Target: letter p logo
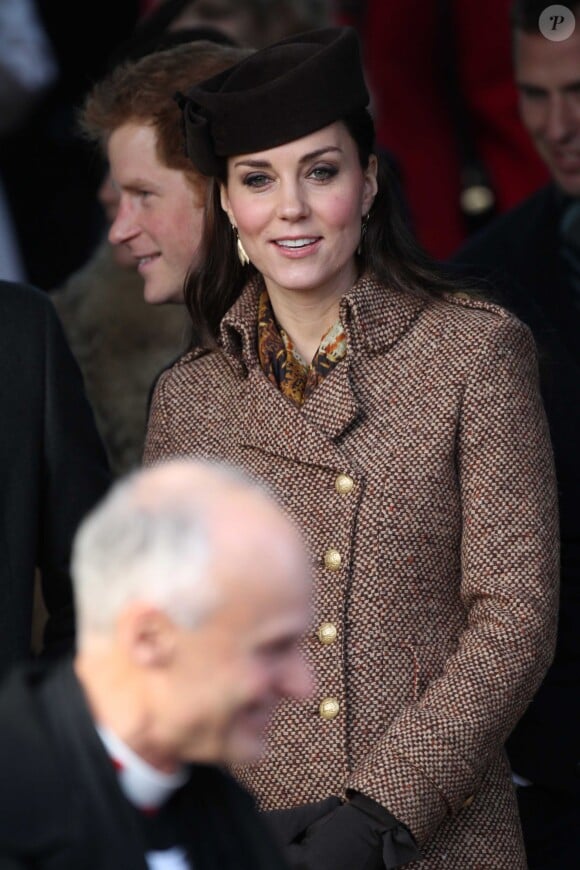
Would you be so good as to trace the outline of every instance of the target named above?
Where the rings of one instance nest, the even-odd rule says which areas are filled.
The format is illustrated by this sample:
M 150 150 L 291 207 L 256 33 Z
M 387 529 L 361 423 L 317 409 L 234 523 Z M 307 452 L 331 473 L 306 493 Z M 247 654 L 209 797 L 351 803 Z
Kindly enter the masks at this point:
M 540 32 L 543 36 L 551 41 L 563 41 L 571 36 L 575 29 L 575 17 L 572 11 L 567 7 L 556 3 L 545 8 L 539 17 L 538 24 Z

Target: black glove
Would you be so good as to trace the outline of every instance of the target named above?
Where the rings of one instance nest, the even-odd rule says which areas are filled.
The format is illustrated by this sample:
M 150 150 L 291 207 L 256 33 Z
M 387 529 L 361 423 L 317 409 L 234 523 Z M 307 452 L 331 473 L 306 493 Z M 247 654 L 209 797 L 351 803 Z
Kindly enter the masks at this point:
M 337 797 L 332 796 L 319 802 L 305 804 L 286 809 L 266 811 L 261 814 L 272 830 L 274 835 L 278 841 L 284 847 L 294 842 L 300 842 L 310 827 L 319 820 L 327 816 L 334 810 L 341 806 L 341 800 Z
M 355 793 L 349 802 L 333 810 L 313 823 L 300 839 L 295 839 L 286 850 L 286 856 L 293 870 L 386 870 L 392 870 L 419 858 L 420 853 L 408 829 L 381 806 L 366 796 Z

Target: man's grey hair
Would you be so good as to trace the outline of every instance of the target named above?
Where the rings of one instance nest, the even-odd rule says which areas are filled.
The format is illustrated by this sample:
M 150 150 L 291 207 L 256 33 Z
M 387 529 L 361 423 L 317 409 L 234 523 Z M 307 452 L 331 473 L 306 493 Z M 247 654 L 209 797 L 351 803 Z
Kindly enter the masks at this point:
M 144 486 L 159 467 L 134 471 L 114 484 L 101 503 L 87 515 L 78 530 L 73 544 L 72 569 L 79 638 L 87 632 L 106 633 L 111 630 L 120 611 L 132 601 L 145 601 L 161 609 L 176 623 L 192 628 L 219 604 L 219 595 L 211 581 L 211 536 L 208 503 L 213 494 L 233 489 L 261 489 L 238 471 L 226 466 L 183 459 L 161 463 L 165 466 L 174 466 L 193 481 L 192 485 L 176 487 L 174 491 L 168 487 L 157 494 L 154 479 L 147 491 Z M 195 477 L 193 471 L 207 473 Z

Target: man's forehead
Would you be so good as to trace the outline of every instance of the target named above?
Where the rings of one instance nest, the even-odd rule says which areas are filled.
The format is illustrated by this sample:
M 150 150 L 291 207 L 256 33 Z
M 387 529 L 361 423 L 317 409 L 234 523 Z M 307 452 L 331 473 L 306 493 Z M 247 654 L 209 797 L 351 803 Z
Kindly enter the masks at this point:
M 519 85 L 531 85 L 547 88 L 562 88 L 580 82 L 580 29 L 571 36 L 560 42 L 550 41 L 540 34 L 535 34 L 519 31 L 515 33 L 514 50 L 514 60 L 516 80 Z

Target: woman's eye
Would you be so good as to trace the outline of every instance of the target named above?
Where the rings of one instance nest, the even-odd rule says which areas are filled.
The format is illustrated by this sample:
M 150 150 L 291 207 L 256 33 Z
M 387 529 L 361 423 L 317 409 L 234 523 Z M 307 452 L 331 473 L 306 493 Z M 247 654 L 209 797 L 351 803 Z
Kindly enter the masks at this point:
M 263 187 L 270 181 L 269 177 L 263 174 L 259 173 L 253 173 L 244 177 L 243 180 L 244 185 L 251 187 L 258 188 Z
M 337 175 L 338 170 L 336 167 L 326 166 L 317 166 L 311 170 L 310 175 L 313 178 L 318 181 L 324 181 L 328 180 L 332 178 Z

